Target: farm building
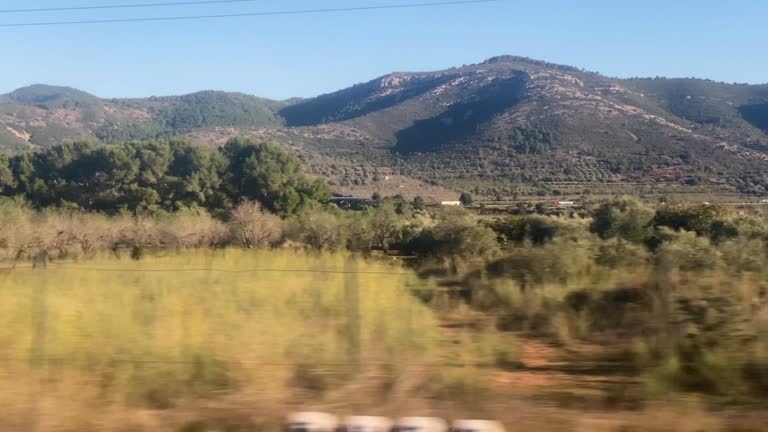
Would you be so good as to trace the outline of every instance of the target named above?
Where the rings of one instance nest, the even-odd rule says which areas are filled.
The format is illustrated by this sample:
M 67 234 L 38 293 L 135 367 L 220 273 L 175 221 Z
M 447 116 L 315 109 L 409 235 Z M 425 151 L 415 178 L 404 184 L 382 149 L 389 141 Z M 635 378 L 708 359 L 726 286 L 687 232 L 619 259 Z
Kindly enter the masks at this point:
M 575 201 L 566 201 L 556 200 L 552 203 L 557 207 L 573 207 L 577 204 L 576 203 Z

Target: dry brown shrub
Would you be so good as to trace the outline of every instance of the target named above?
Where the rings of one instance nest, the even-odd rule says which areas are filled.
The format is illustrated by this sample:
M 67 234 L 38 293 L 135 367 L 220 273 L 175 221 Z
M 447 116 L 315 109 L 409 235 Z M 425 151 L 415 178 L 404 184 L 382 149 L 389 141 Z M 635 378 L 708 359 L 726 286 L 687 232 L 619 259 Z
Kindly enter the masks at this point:
M 191 210 L 178 213 L 163 223 L 159 225 L 159 229 L 164 231 L 168 238 L 172 239 L 174 244 L 177 249 L 184 249 L 218 247 L 223 246 L 227 242 L 228 232 L 225 224 L 217 220 L 204 210 Z
M 234 244 L 247 249 L 260 248 L 271 246 L 276 244 L 282 238 L 282 222 L 280 218 L 265 211 L 258 202 L 251 201 L 247 201 L 242 203 L 233 210 L 232 215 L 232 220 L 230 227 L 231 239 Z

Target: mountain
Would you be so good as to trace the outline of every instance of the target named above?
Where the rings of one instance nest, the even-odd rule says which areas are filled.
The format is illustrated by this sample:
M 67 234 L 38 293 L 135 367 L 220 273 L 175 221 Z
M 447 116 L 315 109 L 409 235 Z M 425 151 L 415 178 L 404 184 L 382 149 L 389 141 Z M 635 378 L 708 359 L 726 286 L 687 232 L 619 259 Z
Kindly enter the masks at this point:
M 248 135 L 285 144 L 296 151 L 314 174 L 328 178 L 338 189 L 352 194 L 379 190 L 385 193 L 447 193 L 464 189 L 484 196 L 543 195 L 568 195 L 636 190 L 677 193 L 701 190 L 735 193 L 765 194 L 768 182 L 768 85 L 729 84 L 699 79 L 617 79 L 571 67 L 505 55 L 478 64 L 432 72 L 394 73 L 337 92 L 309 99 L 277 102 L 240 94 L 207 92 L 178 97 L 125 100 L 102 100 L 68 88 L 30 89 L 0 97 L 0 142 L 8 148 L 41 145 L 78 137 L 77 133 L 110 141 L 177 133 L 196 141 L 217 145 L 236 135 Z M 3 132 L 14 142 L 3 141 Z
M 476 65 L 424 73 L 397 73 L 283 108 L 279 113 L 293 132 L 306 136 L 301 145 L 308 155 L 340 156 L 344 159 L 386 168 L 405 176 L 459 190 L 471 190 L 482 195 L 506 197 L 517 194 L 559 195 L 598 191 L 611 192 L 637 188 L 689 191 L 698 190 L 765 194 L 768 153 L 768 86 L 728 84 L 692 79 L 616 79 L 571 67 L 504 55 Z M 327 162 L 317 167 L 317 171 L 346 187 L 367 180 L 348 166 L 327 167 Z
M 61 87 L 38 84 L 18 89 L 7 95 L 8 100 L 21 104 L 36 105 L 44 106 L 51 108 L 62 106 L 67 103 L 85 103 L 96 102 L 98 98 L 88 93 L 69 87 Z
M 244 94 L 212 91 L 205 91 L 183 96 L 157 97 L 142 99 L 103 99 L 72 88 L 41 85 L 34 85 L 16 90 L 0 97 L 0 147 L 10 150 L 22 150 L 50 146 L 67 140 L 92 139 L 114 142 L 170 135 L 194 129 L 234 125 L 242 127 L 279 127 L 283 122 L 275 113 L 286 104 Z

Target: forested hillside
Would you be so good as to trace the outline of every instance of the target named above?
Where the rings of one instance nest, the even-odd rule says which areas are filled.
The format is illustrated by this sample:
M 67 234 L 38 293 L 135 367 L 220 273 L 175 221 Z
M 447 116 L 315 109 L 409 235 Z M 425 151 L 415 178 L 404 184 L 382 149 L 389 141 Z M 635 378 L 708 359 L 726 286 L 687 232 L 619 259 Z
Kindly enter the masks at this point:
M 32 85 L 0 97 L 0 147 L 10 150 L 25 150 L 45 147 L 73 140 L 92 139 L 112 143 L 135 139 L 148 139 L 171 136 L 195 129 L 223 126 L 254 127 L 280 127 L 283 122 L 274 112 L 286 104 L 239 93 L 204 91 L 183 96 L 155 97 L 144 99 L 103 99 L 71 88 L 42 85 Z
M 45 148 L 61 142 L 95 139 L 114 144 L 134 139 L 166 139 L 180 135 L 202 144 L 218 146 L 239 135 L 286 145 L 306 163 L 311 174 L 325 177 L 337 190 L 358 194 L 380 190 L 388 193 L 425 194 L 433 188 L 457 191 L 468 190 L 487 198 L 508 198 L 520 195 L 580 195 L 598 185 L 611 185 L 611 190 L 629 191 L 640 185 L 658 189 L 703 187 L 724 192 L 764 196 L 768 180 L 768 85 L 729 84 L 697 79 L 616 79 L 570 67 L 506 55 L 478 64 L 432 72 L 395 73 L 330 94 L 310 99 L 276 102 L 242 94 L 207 91 L 184 96 L 108 101 L 73 89 L 35 85 L 0 97 L 0 146 L 11 152 Z

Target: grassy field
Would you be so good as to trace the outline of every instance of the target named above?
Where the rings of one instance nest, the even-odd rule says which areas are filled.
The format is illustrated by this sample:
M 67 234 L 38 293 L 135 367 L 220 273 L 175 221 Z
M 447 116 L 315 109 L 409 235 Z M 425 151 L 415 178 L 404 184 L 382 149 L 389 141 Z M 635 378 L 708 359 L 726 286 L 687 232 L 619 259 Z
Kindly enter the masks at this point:
M 436 284 L 392 263 L 354 258 L 344 253 L 312 254 L 288 251 L 203 250 L 135 260 L 110 257 L 48 264 L 46 269 L 19 268 L 0 272 L 0 431 L 59 432 L 235 432 L 278 431 L 281 418 L 291 410 L 316 409 L 342 414 L 423 415 L 493 418 L 505 422 L 511 430 L 616 432 L 621 431 L 758 431 L 766 419 L 765 411 L 756 409 L 712 411 L 695 400 L 672 398 L 634 403 L 638 377 L 611 369 L 604 346 L 584 344 L 558 345 L 519 333 L 497 331 L 493 317 L 435 296 L 429 306 L 420 301 Z
M 395 378 L 405 361 L 428 362 L 437 338 L 437 323 L 430 310 L 410 295 L 407 289 L 421 283 L 413 274 L 389 265 L 348 258 L 345 254 L 311 255 L 283 252 L 206 251 L 136 261 L 111 258 L 49 266 L 46 270 L 20 269 L 0 275 L 0 405 L 6 415 L 0 416 L 0 430 L 130 430 L 138 413 L 177 410 L 203 401 L 244 400 L 257 412 L 276 414 L 275 408 L 296 400 L 323 399 L 328 393 L 351 382 L 363 370 Z M 146 426 L 139 417 L 137 428 Z

